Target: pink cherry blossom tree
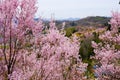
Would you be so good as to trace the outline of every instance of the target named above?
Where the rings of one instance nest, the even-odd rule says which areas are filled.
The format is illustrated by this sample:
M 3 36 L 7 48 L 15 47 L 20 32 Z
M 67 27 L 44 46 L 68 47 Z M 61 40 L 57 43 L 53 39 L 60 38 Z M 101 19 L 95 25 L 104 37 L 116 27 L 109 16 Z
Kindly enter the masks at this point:
M 17 58 L 21 53 L 19 51 L 24 48 L 24 45 L 26 41 L 27 37 L 27 36 L 32 29 L 33 34 L 37 33 L 35 32 L 37 31 L 41 31 L 42 29 L 42 27 L 41 22 L 35 22 L 34 20 L 34 16 L 36 12 L 37 8 L 35 5 L 36 4 L 36 0 L 0 0 L 0 40 L 0 47 L 1 45 L 0 52 L 0 59 L 1 57 L 0 64 L 0 74 L 3 74 L 1 75 L 0 76 L 1 80 L 2 79 L 4 78 L 1 78 L 6 76 L 9 80 L 9 78 L 14 70 L 15 65 L 17 60 Z
M 32 80 L 30 79 L 35 80 L 77 80 L 81 79 L 84 80 L 85 78 L 84 73 L 86 69 L 87 65 L 87 64 L 82 63 L 81 59 L 79 59 L 79 43 L 76 37 L 74 37 L 71 39 L 70 39 L 67 37 L 65 37 L 64 33 L 59 31 L 55 26 L 55 23 L 51 21 L 50 25 L 50 29 L 46 29 L 46 33 L 44 35 L 38 36 L 37 37 L 34 44 L 36 44 L 35 45 L 32 52 L 27 51 L 25 50 L 21 50 L 25 53 L 21 55 L 23 59 L 19 62 L 23 64 L 18 64 L 18 68 L 17 66 L 16 69 L 13 73 L 11 77 L 11 79 L 16 80 L 16 79 L 19 80 Z
M 95 56 L 94 58 L 98 60 L 98 64 L 97 67 L 99 64 L 99 67 L 95 69 L 95 73 L 98 75 L 98 79 L 103 80 L 119 80 L 120 78 L 120 62 L 119 64 L 120 58 L 120 31 L 119 33 L 120 25 L 120 13 L 116 12 L 113 12 L 112 17 L 109 23 L 111 24 L 111 31 L 107 31 L 103 34 L 98 37 L 102 40 L 102 42 L 97 44 L 98 43 L 92 42 L 92 46 L 94 47 L 94 51 L 96 55 Z

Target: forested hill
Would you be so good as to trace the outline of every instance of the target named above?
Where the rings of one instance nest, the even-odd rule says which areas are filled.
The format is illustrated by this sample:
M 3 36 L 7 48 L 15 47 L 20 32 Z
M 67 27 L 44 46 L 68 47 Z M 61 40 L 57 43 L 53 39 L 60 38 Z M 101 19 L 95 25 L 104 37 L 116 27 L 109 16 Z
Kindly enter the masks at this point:
M 76 20 L 76 25 L 81 26 L 87 26 L 90 27 L 88 26 L 98 27 L 102 27 L 107 25 L 110 19 L 110 17 L 104 17 L 97 16 L 93 17 L 88 17 L 81 19 L 77 21 Z M 73 23 L 74 23 L 74 22 L 73 21 Z
M 85 18 L 84 18 L 77 20 L 79 19 L 75 20 L 74 19 L 72 20 L 67 19 L 65 20 L 55 20 L 56 24 L 56 25 L 59 29 L 61 27 L 63 22 L 67 23 L 66 24 L 65 27 L 98 27 L 96 28 L 102 27 L 109 26 L 108 21 L 109 23 L 110 17 L 94 16 L 90 16 Z M 48 26 L 49 26 L 48 23 L 49 25 L 49 20 L 44 20 L 45 25 Z M 37 20 L 39 19 L 34 19 Z

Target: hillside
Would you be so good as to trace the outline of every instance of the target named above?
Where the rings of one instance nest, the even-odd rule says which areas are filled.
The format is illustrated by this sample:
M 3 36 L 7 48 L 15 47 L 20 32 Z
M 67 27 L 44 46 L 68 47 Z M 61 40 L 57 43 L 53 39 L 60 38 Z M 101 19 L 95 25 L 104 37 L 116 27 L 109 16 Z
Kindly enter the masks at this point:
M 106 17 L 96 16 L 91 16 L 89 17 L 88 17 L 77 20 L 69 21 L 71 20 L 56 20 L 55 23 L 56 21 L 56 26 L 60 28 L 61 27 L 63 22 L 64 22 L 66 23 L 65 27 L 73 27 L 71 26 L 78 27 L 92 27 L 90 26 L 98 28 L 101 27 L 108 26 L 108 23 L 110 19 L 110 17 Z
M 90 17 L 84 18 L 80 20 L 77 21 L 78 26 L 87 26 L 90 27 L 88 26 L 98 27 L 102 27 L 109 22 L 110 18 L 108 17 L 104 17 L 96 16 L 94 17 Z

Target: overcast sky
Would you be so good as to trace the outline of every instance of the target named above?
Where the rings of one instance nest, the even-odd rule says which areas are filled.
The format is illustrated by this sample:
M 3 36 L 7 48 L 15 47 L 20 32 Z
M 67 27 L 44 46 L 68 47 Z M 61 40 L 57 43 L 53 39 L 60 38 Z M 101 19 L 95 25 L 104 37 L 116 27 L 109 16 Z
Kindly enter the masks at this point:
M 54 14 L 55 19 L 73 18 L 81 18 L 89 16 L 111 16 L 111 11 L 120 11 L 120 5 L 118 4 L 119 2 L 119 0 L 38 0 L 37 6 L 39 7 L 36 16 L 42 16 L 44 18 L 50 18 L 52 14 L 53 16 Z

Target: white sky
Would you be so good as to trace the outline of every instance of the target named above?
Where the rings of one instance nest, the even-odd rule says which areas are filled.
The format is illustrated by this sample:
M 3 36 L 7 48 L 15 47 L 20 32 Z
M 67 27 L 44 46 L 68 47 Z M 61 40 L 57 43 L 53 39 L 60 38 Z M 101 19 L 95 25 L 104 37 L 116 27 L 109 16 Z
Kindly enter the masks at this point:
M 53 16 L 54 14 L 55 19 L 59 19 L 72 18 L 81 18 L 89 16 L 111 16 L 111 11 L 120 11 L 120 5 L 118 4 L 119 2 L 119 0 L 38 0 L 38 4 L 36 5 L 40 8 L 38 8 L 38 13 L 37 11 L 36 16 L 40 16 L 44 18 L 50 18 L 52 14 Z

